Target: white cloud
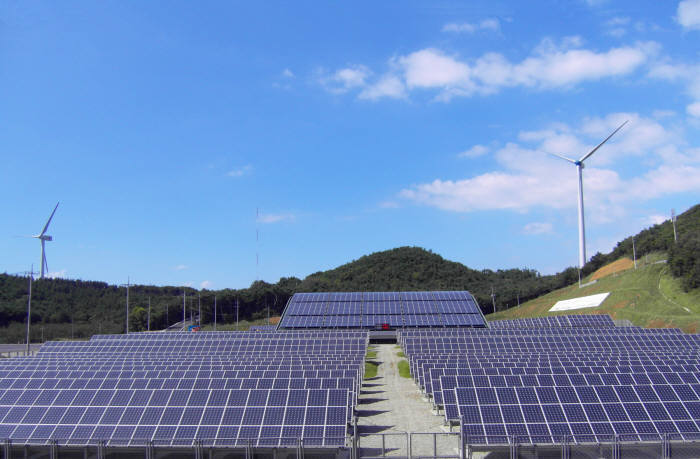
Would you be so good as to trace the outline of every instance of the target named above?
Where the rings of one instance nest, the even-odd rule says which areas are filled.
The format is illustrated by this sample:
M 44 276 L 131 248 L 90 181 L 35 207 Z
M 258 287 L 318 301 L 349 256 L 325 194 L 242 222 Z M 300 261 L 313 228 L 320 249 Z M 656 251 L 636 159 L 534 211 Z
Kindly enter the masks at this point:
M 653 225 L 660 224 L 664 222 L 669 219 L 667 216 L 661 215 L 650 215 L 647 220 L 648 222 L 649 223 Z
M 55 279 L 56 278 L 65 278 L 67 273 L 67 269 L 61 269 L 63 270 L 53 272 L 49 272 L 45 275 L 49 278 Z
M 522 231 L 526 234 L 534 235 L 545 234 L 551 234 L 553 231 L 553 227 L 551 223 L 541 222 L 534 222 L 526 224 Z
M 328 91 L 334 93 L 339 94 L 347 92 L 352 89 L 365 86 L 367 78 L 371 75 L 371 71 L 366 67 L 362 65 L 355 65 L 338 70 L 329 76 L 325 75 L 321 77 L 321 82 Z
M 693 29 L 700 29 L 700 0 L 684 0 L 679 3 L 677 11 L 677 20 L 684 28 Z
M 362 99 L 367 99 L 374 100 L 382 97 L 397 98 L 402 98 L 406 97 L 405 88 L 403 82 L 398 77 L 391 75 L 385 75 L 377 82 L 367 87 L 357 96 Z
M 511 142 L 493 153 L 500 167 L 496 170 L 460 180 L 446 180 L 438 179 L 400 190 L 399 197 L 416 203 L 454 212 L 468 212 L 482 210 L 510 210 L 523 213 L 535 207 L 558 209 L 575 207 L 577 192 L 576 169 L 570 164 L 545 155 L 548 151 L 578 158 L 604 138 L 624 119 L 633 120 L 588 161 L 584 174 L 584 188 L 586 192 L 586 207 L 593 222 L 608 221 L 624 213 L 629 202 L 642 202 L 676 193 L 700 191 L 700 148 L 688 148 L 678 134 L 654 120 L 635 113 L 615 113 L 605 117 L 584 119 L 576 126 L 557 124 L 538 131 L 524 132 L 518 136 L 520 143 Z M 609 164 L 622 161 L 626 156 L 642 156 L 650 168 L 640 175 L 630 177 L 622 176 L 614 169 L 604 168 Z
M 205 280 L 200 283 L 200 288 L 203 289 L 209 289 L 213 284 L 213 282 L 209 280 Z
M 530 56 L 518 62 L 510 61 L 500 53 L 487 53 L 475 59 L 467 60 L 448 54 L 437 48 L 427 48 L 388 60 L 391 73 L 382 76 L 376 83 L 369 82 L 372 72 L 363 66 L 345 68 L 321 79 L 323 85 L 331 92 L 344 93 L 354 89 L 360 89 L 358 97 L 375 100 L 383 97 L 402 98 L 411 90 L 437 90 L 436 100 L 448 101 L 453 97 L 491 94 L 510 87 L 529 87 L 538 89 L 569 88 L 586 81 L 593 81 L 630 74 L 639 68 L 657 53 L 658 45 L 652 42 L 614 48 L 601 52 L 583 48 L 583 40 L 577 36 L 563 38 L 558 44 L 545 38 L 533 51 Z
M 282 213 L 278 214 L 259 214 L 257 218 L 257 222 L 266 224 L 284 222 L 292 222 L 296 220 L 296 215 L 289 213 Z
M 282 73 L 282 76 L 288 78 L 294 78 L 295 76 L 293 72 L 288 68 L 285 68 Z
M 500 21 L 495 18 L 489 18 L 477 23 L 450 23 L 443 26 L 442 31 L 444 32 L 467 33 L 474 33 L 480 30 L 495 31 L 500 31 Z
M 690 65 L 682 63 L 661 62 L 653 66 L 649 72 L 649 76 L 674 82 L 679 82 L 686 85 L 686 92 L 693 101 L 686 107 L 686 112 L 693 117 L 700 117 L 700 65 Z
M 687 106 L 686 109 L 687 113 L 692 116 L 700 118 L 700 101 L 697 101 Z
M 184 270 L 188 268 L 188 266 L 183 264 L 178 264 L 180 265 L 176 265 L 173 269 L 177 271 L 179 271 Z
M 236 178 L 241 177 L 247 175 L 252 172 L 252 166 L 250 165 L 245 165 L 245 166 L 235 169 L 232 170 L 226 173 L 227 176 Z
M 482 145 L 475 145 L 469 149 L 458 154 L 458 157 L 463 158 L 474 158 L 482 156 L 489 152 L 489 148 Z
M 626 17 L 615 17 L 605 22 L 604 24 L 607 29 L 607 34 L 618 38 L 624 36 L 627 32 L 627 27 L 630 23 L 630 18 Z
M 468 65 L 461 62 L 452 57 L 448 56 L 436 49 L 429 48 L 412 53 L 407 56 L 398 59 L 398 61 L 403 69 L 406 83 L 409 88 L 421 87 L 425 88 L 430 87 L 447 87 L 455 85 L 463 85 L 468 82 L 471 76 L 471 70 Z

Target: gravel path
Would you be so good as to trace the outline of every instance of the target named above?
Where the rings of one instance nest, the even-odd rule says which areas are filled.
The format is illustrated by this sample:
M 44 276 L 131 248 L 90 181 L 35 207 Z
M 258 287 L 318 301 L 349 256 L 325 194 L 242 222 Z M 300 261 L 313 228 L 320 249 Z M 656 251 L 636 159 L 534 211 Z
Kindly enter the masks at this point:
M 444 427 L 443 418 L 432 413 L 430 403 L 425 400 L 411 378 L 404 378 L 399 375 L 398 362 L 403 359 L 396 355 L 401 351 L 395 344 L 379 344 L 374 346 L 378 356 L 375 360 L 379 365 L 376 378 L 365 380 L 358 401 L 358 431 L 361 435 L 360 445 L 364 455 L 381 455 L 381 436 L 368 434 L 385 433 L 385 451 L 387 456 L 407 456 L 407 432 L 435 432 L 441 434 L 434 439 L 432 435 L 411 435 L 412 456 L 432 455 L 434 446 L 438 448 L 438 454 L 443 455 L 456 454 L 458 441 L 455 435 L 447 435 L 448 428 Z

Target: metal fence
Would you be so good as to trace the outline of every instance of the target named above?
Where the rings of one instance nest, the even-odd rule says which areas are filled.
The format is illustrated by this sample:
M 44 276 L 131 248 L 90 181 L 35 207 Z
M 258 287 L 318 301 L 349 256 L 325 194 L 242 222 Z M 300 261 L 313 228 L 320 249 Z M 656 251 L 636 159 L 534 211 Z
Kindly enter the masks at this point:
M 517 437 L 508 437 L 506 442 L 491 445 L 485 444 L 486 438 L 470 437 L 461 438 L 460 432 L 389 432 L 361 434 L 346 438 L 343 446 L 323 446 L 322 439 L 310 438 L 274 438 L 197 440 L 178 445 L 170 443 L 166 445 L 152 440 L 117 442 L 71 440 L 71 444 L 53 439 L 20 441 L 6 440 L 0 444 L 0 459 L 32 458 L 41 459 L 120 459 L 124 458 L 167 459 L 193 458 L 199 459 L 361 459 L 396 458 L 419 459 L 474 459 L 487 457 L 491 459 L 540 459 L 544 458 L 581 459 L 585 458 L 606 459 L 670 458 L 695 459 L 700 458 L 700 432 L 697 440 L 680 439 L 673 435 L 657 435 L 656 441 L 628 441 L 622 436 L 612 436 L 597 442 L 573 443 L 570 438 L 563 437 L 549 443 L 535 444 L 520 442 Z

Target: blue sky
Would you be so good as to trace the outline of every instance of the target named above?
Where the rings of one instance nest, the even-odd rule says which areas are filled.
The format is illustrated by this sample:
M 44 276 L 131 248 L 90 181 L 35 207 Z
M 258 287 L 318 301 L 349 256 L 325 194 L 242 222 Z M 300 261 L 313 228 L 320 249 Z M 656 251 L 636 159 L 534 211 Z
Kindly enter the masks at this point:
M 123 283 L 126 279 L 145 284 L 242 289 L 258 278 L 275 283 L 281 276 L 303 276 L 343 264 L 368 253 L 405 245 L 421 246 L 477 269 L 527 267 L 551 274 L 577 263 L 576 168 L 546 153 L 581 157 L 625 119 L 630 123 L 588 161 L 584 176 L 589 254 L 610 250 L 617 241 L 700 201 L 700 1 L 553 1 L 530 2 L 489 0 L 465 2 L 308 2 L 3 2 L 0 6 L 0 193 L 0 272 L 17 273 L 39 263 L 39 241 L 16 236 L 38 234 L 56 202 L 62 201 L 49 230 L 55 241 L 47 243 L 48 270 L 55 276 Z

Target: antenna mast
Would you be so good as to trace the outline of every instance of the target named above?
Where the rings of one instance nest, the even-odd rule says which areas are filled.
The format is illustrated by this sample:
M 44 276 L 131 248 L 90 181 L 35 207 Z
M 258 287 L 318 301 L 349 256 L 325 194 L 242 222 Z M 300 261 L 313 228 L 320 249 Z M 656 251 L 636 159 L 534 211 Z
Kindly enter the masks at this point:
M 676 224 L 676 218 L 675 209 L 672 209 L 671 212 L 671 219 L 673 228 L 674 238 L 674 243 L 678 242 L 677 241 Z
M 127 282 L 128 283 L 119 285 L 122 287 L 126 287 L 126 334 L 129 334 L 129 293 L 130 281 L 130 277 L 127 277 Z
M 256 281 L 260 281 L 259 276 L 259 208 L 256 208 Z

